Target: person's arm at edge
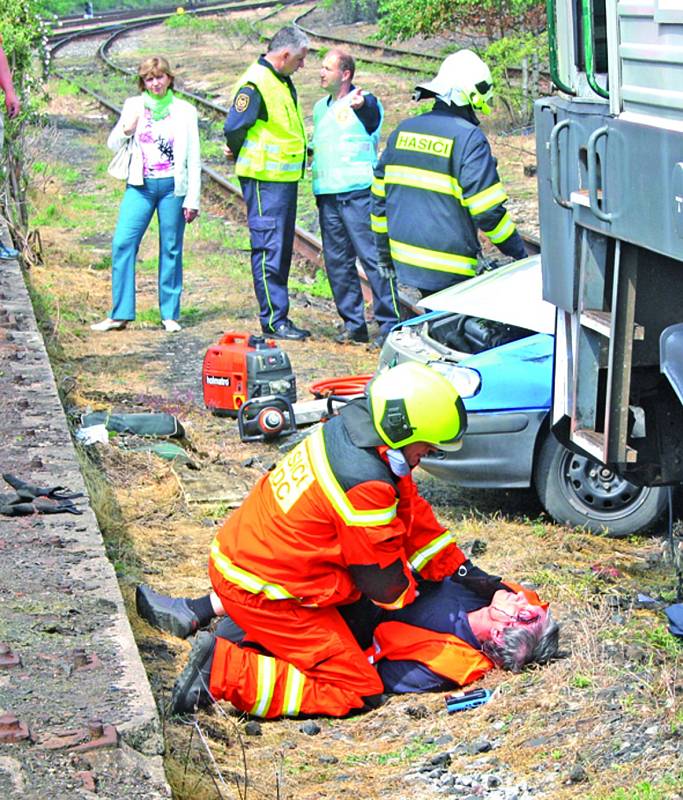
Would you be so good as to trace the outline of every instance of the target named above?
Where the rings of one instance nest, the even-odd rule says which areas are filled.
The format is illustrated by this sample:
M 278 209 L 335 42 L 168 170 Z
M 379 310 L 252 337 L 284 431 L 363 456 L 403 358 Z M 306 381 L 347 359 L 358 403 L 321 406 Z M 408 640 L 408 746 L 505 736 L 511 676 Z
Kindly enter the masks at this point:
M 2 45 L 0 43 L 0 84 L 5 96 L 5 104 L 9 118 L 13 119 L 20 113 L 21 105 L 15 91 L 8 61 Z

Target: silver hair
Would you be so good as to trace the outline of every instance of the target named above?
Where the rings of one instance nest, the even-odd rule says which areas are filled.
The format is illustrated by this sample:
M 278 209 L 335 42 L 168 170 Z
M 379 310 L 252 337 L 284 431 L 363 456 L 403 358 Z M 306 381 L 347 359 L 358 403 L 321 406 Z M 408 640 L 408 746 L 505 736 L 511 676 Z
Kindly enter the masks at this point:
M 482 651 L 498 666 L 513 672 L 520 672 L 524 666 L 530 663 L 545 664 L 557 656 L 559 645 L 559 625 L 552 617 L 551 612 L 547 611 L 546 615 L 534 623 L 527 625 L 510 626 L 504 629 L 503 636 L 503 643 L 499 645 L 490 640 L 482 642 Z
M 304 48 L 308 48 L 310 43 L 307 35 L 300 29 L 294 26 L 288 26 L 279 30 L 272 38 L 268 46 L 267 52 L 276 52 L 285 49 L 292 51 L 297 51 Z

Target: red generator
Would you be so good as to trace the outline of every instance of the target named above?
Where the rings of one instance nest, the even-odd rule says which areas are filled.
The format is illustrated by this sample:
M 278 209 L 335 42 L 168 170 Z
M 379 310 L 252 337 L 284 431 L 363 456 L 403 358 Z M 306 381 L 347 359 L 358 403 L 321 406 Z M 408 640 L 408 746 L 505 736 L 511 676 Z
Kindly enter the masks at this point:
M 276 346 L 275 342 L 258 335 L 240 332 L 229 332 L 224 334 L 217 344 L 209 347 L 204 358 L 202 374 L 203 393 L 205 406 L 214 414 L 236 417 L 243 404 L 253 399 L 273 395 L 280 395 L 293 404 L 296 400 L 296 380 L 287 354 Z

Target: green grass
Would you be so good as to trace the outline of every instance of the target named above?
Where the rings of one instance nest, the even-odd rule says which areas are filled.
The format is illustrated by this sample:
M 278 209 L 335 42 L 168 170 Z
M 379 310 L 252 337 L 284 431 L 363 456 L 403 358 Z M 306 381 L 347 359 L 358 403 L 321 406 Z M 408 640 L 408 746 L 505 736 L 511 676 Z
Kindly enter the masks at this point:
M 304 292 L 314 296 L 328 299 L 332 299 L 332 293 L 326 273 L 323 270 L 317 269 L 313 283 L 304 283 L 290 277 L 289 284 L 290 290 L 296 290 Z
M 157 256 L 153 256 L 148 258 L 140 260 L 136 263 L 136 271 L 143 272 L 156 273 L 158 266 L 158 260 Z
M 92 195 L 84 194 L 72 194 L 67 197 L 69 209 L 82 212 L 82 211 L 105 212 L 107 208 L 111 208 L 107 200 Z
M 643 646 L 651 651 L 653 655 L 663 657 L 669 660 L 675 660 L 683 656 L 683 649 L 676 638 L 669 633 L 665 624 L 644 626 L 636 619 L 627 626 L 628 630 L 627 636 L 634 644 Z
M 342 763 L 350 765 L 386 765 L 401 764 L 423 756 L 436 750 L 440 746 L 432 742 L 427 743 L 419 738 L 410 742 L 404 747 L 399 750 L 379 754 L 375 753 L 371 753 L 366 755 L 351 755 L 342 759 Z
M 70 228 L 76 227 L 77 223 L 67 218 L 60 207 L 55 203 L 50 203 L 41 211 L 31 219 L 31 223 L 32 227 L 50 226 L 56 226 Z
M 79 89 L 75 84 L 67 80 L 59 79 L 56 83 L 53 90 L 55 95 L 60 97 L 67 96 L 71 96 L 79 94 Z
M 601 793 L 591 794 L 586 800 L 674 800 L 675 794 L 683 789 L 683 774 L 663 776 L 661 780 L 651 782 L 645 781 L 629 787 L 615 789 L 608 794 Z
M 107 254 L 102 257 L 99 261 L 91 265 L 91 269 L 95 271 L 101 271 L 110 270 L 112 266 L 112 259 L 111 254 Z
M 161 325 L 161 320 L 160 313 L 158 308 L 150 308 L 136 312 L 136 322 L 151 325 Z M 181 315 L 180 322 L 187 324 L 192 324 L 197 322 L 207 314 L 207 310 L 196 307 L 190 306 L 181 309 Z

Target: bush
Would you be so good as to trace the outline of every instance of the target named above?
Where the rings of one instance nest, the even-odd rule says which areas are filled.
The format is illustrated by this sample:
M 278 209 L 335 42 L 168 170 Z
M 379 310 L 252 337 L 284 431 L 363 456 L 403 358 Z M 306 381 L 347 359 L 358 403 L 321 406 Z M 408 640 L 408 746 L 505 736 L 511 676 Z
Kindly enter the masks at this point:
M 12 76 L 13 85 L 22 105 L 20 114 L 13 120 L 5 119 L 5 134 L 0 171 L 1 188 L 0 203 L 2 214 L 9 223 L 15 243 L 25 244 L 27 236 L 28 215 L 26 206 L 27 172 L 24 168 L 24 147 L 27 123 L 36 116 L 38 106 L 43 94 L 43 78 L 48 68 L 47 46 L 48 23 L 39 15 L 43 7 L 35 0 L 4 0 L 0 13 L 0 33 Z

